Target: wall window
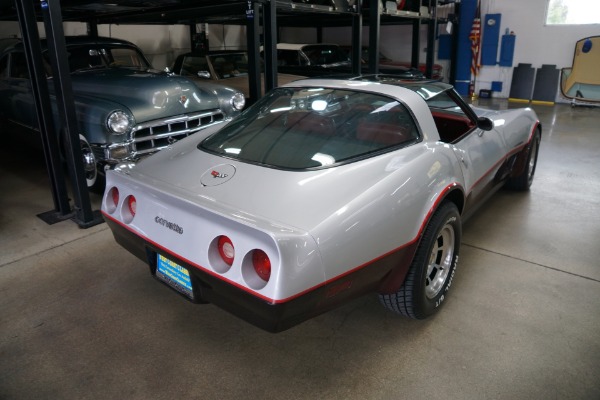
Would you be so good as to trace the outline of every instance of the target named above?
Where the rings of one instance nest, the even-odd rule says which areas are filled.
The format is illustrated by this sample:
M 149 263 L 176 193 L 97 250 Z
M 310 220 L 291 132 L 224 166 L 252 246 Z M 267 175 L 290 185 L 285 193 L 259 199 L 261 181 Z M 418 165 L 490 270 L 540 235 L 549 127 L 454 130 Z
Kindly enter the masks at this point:
M 549 0 L 546 18 L 546 24 L 551 25 L 568 25 L 591 24 L 600 24 L 600 1 L 580 0 Z

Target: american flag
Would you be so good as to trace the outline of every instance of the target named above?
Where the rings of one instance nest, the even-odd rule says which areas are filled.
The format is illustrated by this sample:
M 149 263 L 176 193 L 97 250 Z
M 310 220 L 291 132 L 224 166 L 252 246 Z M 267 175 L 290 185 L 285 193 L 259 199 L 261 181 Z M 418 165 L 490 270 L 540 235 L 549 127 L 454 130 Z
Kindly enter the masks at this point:
M 480 7 L 480 3 L 478 0 L 475 16 L 473 22 L 471 31 L 469 35 L 469 39 L 471 40 L 472 62 L 471 63 L 471 73 L 472 77 L 476 77 L 478 73 L 479 65 L 478 66 L 480 45 L 481 33 L 481 22 Z

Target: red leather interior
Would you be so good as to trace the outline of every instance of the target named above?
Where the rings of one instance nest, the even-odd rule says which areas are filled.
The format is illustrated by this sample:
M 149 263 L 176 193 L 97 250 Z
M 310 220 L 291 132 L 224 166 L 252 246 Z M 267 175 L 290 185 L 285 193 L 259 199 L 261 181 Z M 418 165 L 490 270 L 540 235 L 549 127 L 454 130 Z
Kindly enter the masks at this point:
M 393 145 L 402 143 L 410 139 L 410 137 L 405 131 L 404 127 L 392 124 L 364 121 L 358 124 L 356 136 L 359 140 L 361 140 L 387 145 Z
M 472 129 L 475 125 L 468 117 L 455 114 L 432 111 L 432 115 L 433 117 L 442 141 L 450 143 L 454 141 Z

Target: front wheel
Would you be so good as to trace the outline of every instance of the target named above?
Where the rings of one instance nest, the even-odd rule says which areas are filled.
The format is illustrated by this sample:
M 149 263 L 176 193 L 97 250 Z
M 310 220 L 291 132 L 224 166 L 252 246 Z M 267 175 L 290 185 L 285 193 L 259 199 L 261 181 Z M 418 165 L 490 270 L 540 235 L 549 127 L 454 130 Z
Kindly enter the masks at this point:
M 391 311 L 415 319 L 424 319 L 436 312 L 445 300 L 453 278 L 458 260 L 462 230 L 460 215 L 455 204 L 450 202 L 445 202 L 435 212 L 426 228 L 411 265 L 404 283 L 397 292 L 389 294 L 380 294 L 379 297 L 382 304 Z
M 98 171 L 98 166 L 96 160 L 96 158 L 90 145 L 86 138 L 80 134 L 79 137 L 81 150 L 83 161 L 83 165 L 87 188 L 94 193 L 101 193 L 104 189 L 104 178 Z

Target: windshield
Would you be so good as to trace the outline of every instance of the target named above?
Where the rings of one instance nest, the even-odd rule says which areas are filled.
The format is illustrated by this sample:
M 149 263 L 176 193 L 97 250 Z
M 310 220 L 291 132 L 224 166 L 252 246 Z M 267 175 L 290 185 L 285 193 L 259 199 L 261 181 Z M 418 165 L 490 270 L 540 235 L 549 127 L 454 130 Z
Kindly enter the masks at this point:
M 344 162 L 348 162 L 381 153 L 390 149 L 416 142 L 419 137 L 418 130 L 411 115 L 403 104 L 394 99 L 373 93 L 325 88 L 277 88 L 270 93 L 221 130 L 204 140 L 198 147 L 209 152 L 244 161 L 277 168 L 298 170 L 327 167 Z
M 205 56 L 195 55 L 189 55 L 183 57 L 180 71 L 175 70 L 174 72 L 179 74 L 183 76 L 192 76 L 196 77 L 198 74 L 198 72 L 210 72 L 207 58 Z
M 246 53 L 232 53 L 230 54 L 220 54 L 208 56 L 211 62 L 218 79 L 224 79 L 239 76 L 244 76 L 248 74 L 248 62 Z
M 307 45 L 302 48 L 302 50 L 309 60 L 311 65 L 323 65 L 343 63 L 350 63 L 347 53 L 342 50 L 338 45 Z
M 136 49 L 132 47 L 120 47 L 104 45 L 98 47 L 93 45 L 67 46 L 67 54 L 70 72 L 74 72 L 79 70 L 93 68 L 120 67 L 126 67 L 140 69 L 147 69 L 151 67 L 140 52 Z

